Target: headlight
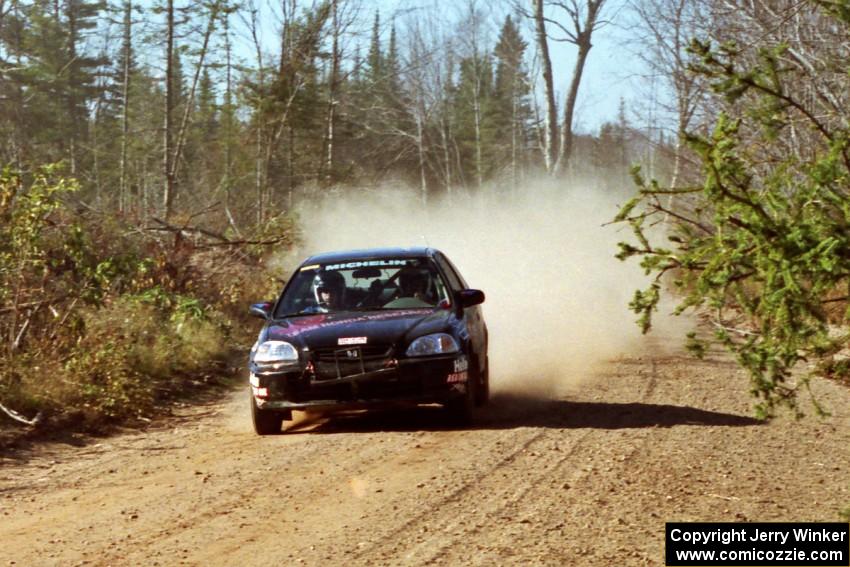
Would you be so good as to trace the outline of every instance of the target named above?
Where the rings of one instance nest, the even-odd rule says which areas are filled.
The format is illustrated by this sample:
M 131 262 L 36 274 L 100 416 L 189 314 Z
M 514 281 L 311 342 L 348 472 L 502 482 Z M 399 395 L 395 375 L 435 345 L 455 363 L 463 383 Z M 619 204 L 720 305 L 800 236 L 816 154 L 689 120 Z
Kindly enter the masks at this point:
M 294 346 L 287 342 L 281 341 L 266 341 L 259 345 L 254 355 L 254 362 L 261 364 L 274 364 L 298 362 L 298 353 Z
M 459 346 L 452 336 L 444 333 L 435 333 L 437 334 L 425 335 L 414 340 L 406 351 L 406 355 L 411 357 L 454 353 L 459 351 Z

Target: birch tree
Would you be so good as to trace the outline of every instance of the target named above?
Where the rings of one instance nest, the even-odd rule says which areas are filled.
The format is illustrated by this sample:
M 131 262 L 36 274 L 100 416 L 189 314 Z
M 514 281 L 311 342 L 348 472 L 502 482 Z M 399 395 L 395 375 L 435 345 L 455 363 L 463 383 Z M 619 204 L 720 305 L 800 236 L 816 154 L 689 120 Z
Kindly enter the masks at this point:
M 549 174 L 558 175 L 566 171 L 573 152 L 575 110 L 588 56 L 592 47 L 593 34 L 607 22 L 601 18 L 606 0 L 534 0 L 532 17 L 535 23 L 535 34 L 543 78 L 544 96 L 546 102 L 544 144 L 544 164 Z M 564 101 L 562 122 L 558 122 L 555 88 L 549 46 L 549 40 L 570 43 L 576 47 L 576 58 L 570 77 L 569 85 Z M 520 12 L 530 15 L 524 6 L 519 6 Z M 553 8 L 547 12 L 546 6 Z
M 670 182 L 671 187 L 679 187 L 684 157 L 684 133 L 691 129 L 704 96 L 706 86 L 699 76 L 687 71 L 691 57 L 687 50 L 692 38 L 704 35 L 707 30 L 705 25 L 708 20 L 703 0 L 642 0 L 629 5 L 635 20 L 634 32 L 630 38 L 630 45 L 637 47 L 633 51 L 646 65 L 652 77 L 660 79 L 666 87 L 661 90 L 672 95 L 673 100 L 669 103 L 661 102 L 663 109 L 673 117 L 672 131 L 675 137 L 674 162 Z

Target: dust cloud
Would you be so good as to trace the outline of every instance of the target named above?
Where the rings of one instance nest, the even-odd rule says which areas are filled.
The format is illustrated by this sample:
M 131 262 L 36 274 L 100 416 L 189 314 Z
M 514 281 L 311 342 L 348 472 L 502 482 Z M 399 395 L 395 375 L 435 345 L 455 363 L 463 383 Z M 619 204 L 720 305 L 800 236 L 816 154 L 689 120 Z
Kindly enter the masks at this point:
M 602 226 L 614 217 L 623 198 L 605 193 L 593 182 L 568 185 L 540 182 L 524 188 L 522 196 L 484 189 L 474 195 L 458 195 L 424 207 L 415 192 L 389 189 L 373 190 L 346 189 L 331 194 L 298 210 L 304 233 L 304 246 L 292 257 L 278 260 L 289 267 L 309 254 L 331 250 L 383 246 L 408 246 L 427 245 L 442 249 L 454 262 L 471 287 L 485 290 L 484 314 L 490 337 L 491 388 L 494 393 L 552 396 L 581 382 L 592 373 L 594 366 L 613 357 L 639 349 L 643 340 L 627 305 L 635 289 L 647 283 L 636 262 L 623 263 L 614 258 L 617 241 L 624 238 L 624 226 Z

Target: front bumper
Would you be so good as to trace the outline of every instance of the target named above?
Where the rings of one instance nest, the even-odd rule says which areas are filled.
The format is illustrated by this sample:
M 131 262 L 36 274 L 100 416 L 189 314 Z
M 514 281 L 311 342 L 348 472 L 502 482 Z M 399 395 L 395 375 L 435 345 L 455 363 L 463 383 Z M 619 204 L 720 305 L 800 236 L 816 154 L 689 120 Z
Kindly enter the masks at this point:
M 253 392 L 258 408 L 274 410 L 310 409 L 318 410 L 333 409 L 359 409 L 384 405 L 435 403 L 443 403 L 466 393 L 468 382 L 468 363 L 465 353 L 417 359 L 394 359 L 384 367 L 342 375 L 318 375 L 310 365 L 273 370 L 263 369 L 252 363 L 250 367 Z

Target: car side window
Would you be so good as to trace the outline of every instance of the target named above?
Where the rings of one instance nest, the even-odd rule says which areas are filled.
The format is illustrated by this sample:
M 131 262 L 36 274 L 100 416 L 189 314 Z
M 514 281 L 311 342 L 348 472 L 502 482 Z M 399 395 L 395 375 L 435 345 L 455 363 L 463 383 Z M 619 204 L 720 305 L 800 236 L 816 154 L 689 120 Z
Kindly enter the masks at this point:
M 453 267 L 442 254 L 437 254 L 435 258 L 441 270 L 444 274 L 449 283 L 450 286 L 453 290 L 458 291 L 466 288 L 465 282 L 460 277 L 453 268 Z

